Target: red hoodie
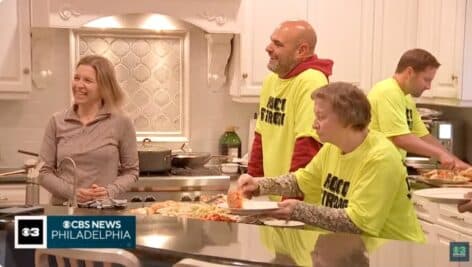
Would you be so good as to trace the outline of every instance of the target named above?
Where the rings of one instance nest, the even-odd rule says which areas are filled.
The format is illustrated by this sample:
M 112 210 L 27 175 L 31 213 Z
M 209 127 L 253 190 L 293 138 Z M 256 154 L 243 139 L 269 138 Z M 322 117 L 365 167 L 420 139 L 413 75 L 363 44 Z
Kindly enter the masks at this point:
M 295 171 L 300 168 L 306 166 L 321 148 L 321 144 L 311 137 L 299 137 L 295 142 L 290 171 L 291 172 Z M 333 60 L 327 59 L 319 59 L 315 54 L 294 67 L 283 79 L 288 79 L 294 77 L 308 69 L 314 69 L 323 73 L 326 76 L 327 80 L 332 73 Z M 254 177 L 264 177 L 263 165 L 262 136 L 256 132 L 253 143 L 250 158 L 248 165 L 248 174 Z M 283 199 L 287 199 L 284 196 Z

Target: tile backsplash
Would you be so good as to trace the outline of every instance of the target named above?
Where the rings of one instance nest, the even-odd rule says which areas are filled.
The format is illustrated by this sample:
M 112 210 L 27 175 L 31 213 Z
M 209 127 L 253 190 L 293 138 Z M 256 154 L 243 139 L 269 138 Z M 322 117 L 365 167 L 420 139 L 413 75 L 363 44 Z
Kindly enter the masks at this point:
M 185 114 L 182 114 L 183 94 L 183 66 L 184 36 L 180 34 L 161 35 L 157 34 L 121 33 L 107 33 L 101 32 L 90 32 L 78 33 L 80 57 L 92 54 L 100 55 L 108 58 L 114 66 L 118 81 L 127 95 L 127 102 L 124 108 L 131 118 L 137 131 L 152 132 L 167 134 L 176 132 L 183 133 Z
M 70 104 L 70 68 L 76 62 L 70 62 L 70 45 L 69 30 L 63 29 L 33 29 L 32 46 L 32 69 L 33 75 L 42 70 L 48 70 L 53 74 L 47 79 L 33 81 L 33 89 L 28 100 L 0 100 L 0 167 L 20 167 L 28 156 L 15 152 L 19 149 L 34 151 L 39 151 L 45 125 L 53 113 L 67 108 Z M 257 109 L 257 104 L 243 104 L 232 102 L 227 86 L 215 92 L 207 88 L 206 74 L 207 54 L 207 43 L 202 30 L 192 26 L 190 30 L 190 78 L 190 119 L 190 147 L 195 151 L 218 152 L 218 141 L 227 126 L 236 126 L 243 143 L 243 154 L 247 149 L 247 136 L 249 120 Z

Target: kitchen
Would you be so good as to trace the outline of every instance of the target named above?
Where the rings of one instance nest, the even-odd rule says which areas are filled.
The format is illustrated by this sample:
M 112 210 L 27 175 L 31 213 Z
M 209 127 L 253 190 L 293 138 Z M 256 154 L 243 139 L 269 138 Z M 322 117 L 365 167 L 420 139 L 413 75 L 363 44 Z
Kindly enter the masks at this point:
M 401 52 L 411 47 L 421 46 L 436 53 L 442 65 L 435 80 L 436 85 L 431 91 L 430 98 L 422 99 L 427 105 L 443 110 L 446 118 L 460 119 L 465 122 L 465 131 L 469 133 L 472 122 L 469 116 L 472 80 L 464 74 L 470 72 L 472 64 L 471 49 L 471 6 L 468 1 L 406 1 L 338 1 L 331 3 L 323 1 L 293 1 L 289 4 L 284 1 L 190 1 L 196 5 L 191 10 L 183 8 L 189 1 L 142 1 L 130 5 L 128 1 L 114 1 L 113 5 L 91 1 L 31 1 L 32 11 L 29 15 L 28 1 L 5 1 L 1 4 L 17 5 L 21 25 L 18 39 L 13 38 L 12 42 L 25 51 L 31 51 L 31 60 L 24 59 L 27 53 L 18 52 L 17 57 L 7 49 L 2 49 L 3 57 L 10 56 L 1 74 L 0 93 L 5 100 L 0 100 L 0 167 L 15 168 L 23 164 L 25 156 L 17 153 L 18 148 L 38 152 L 46 121 L 55 112 L 63 109 L 70 104 L 70 76 L 76 57 L 74 33 L 83 25 L 92 20 L 113 15 L 161 13 L 169 15 L 181 25 L 185 25 L 190 33 L 187 48 L 188 64 L 182 72 L 188 72 L 184 86 L 187 94 L 183 100 L 183 110 L 187 106 L 178 134 L 174 136 L 174 146 L 179 147 L 183 138 L 187 138 L 193 151 L 217 152 L 219 138 L 227 126 L 236 125 L 243 144 L 243 153 L 247 152 L 249 119 L 257 109 L 257 96 L 262 79 L 267 72 L 266 68 L 267 56 L 264 50 L 269 34 L 277 23 L 287 18 L 303 18 L 315 25 L 319 38 L 317 54 L 334 58 L 335 66 L 332 81 L 339 80 L 350 81 L 367 90 L 374 82 L 390 75 Z M 209 42 L 228 35 L 234 38 L 230 44 L 223 38 L 222 48 Z M 11 34 L 18 17 L 10 24 L 4 24 L 2 32 Z M 466 159 L 471 163 L 472 143 L 466 141 Z M 228 68 L 226 79 L 221 78 L 219 63 Z M 12 11 L 2 9 L 2 17 L 11 18 Z M 31 24 L 32 35 L 29 46 L 28 28 Z M 209 74 L 219 74 L 216 80 L 209 80 Z M 17 80 L 11 83 L 12 72 Z M 258 18 L 265 16 L 269 19 L 262 21 Z M 5 42 L 3 47 L 15 46 Z M 17 91 L 12 97 L 10 90 Z M 228 56 L 228 46 L 231 52 Z

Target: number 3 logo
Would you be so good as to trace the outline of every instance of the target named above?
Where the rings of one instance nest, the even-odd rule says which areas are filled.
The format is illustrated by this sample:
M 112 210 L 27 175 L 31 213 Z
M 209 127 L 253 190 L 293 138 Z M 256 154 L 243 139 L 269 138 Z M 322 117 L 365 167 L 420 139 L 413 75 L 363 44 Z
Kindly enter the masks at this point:
M 39 228 L 35 227 L 33 228 L 23 228 L 22 231 L 22 236 L 27 237 L 29 236 L 34 237 L 38 237 L 40 233 L 40 232 Z

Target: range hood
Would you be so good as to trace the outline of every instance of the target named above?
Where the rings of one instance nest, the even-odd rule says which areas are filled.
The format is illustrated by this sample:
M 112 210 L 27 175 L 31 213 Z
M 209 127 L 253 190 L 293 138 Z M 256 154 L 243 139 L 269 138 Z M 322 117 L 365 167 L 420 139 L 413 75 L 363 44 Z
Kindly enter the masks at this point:
M 192 24 L 201 28 L 208 33 L 239 33 L 241 26 L 241 19 L 243 16 L 240 8 L 242 0 L 171 0 L 141 0 L 137 1 L 121 0 L 35 0 L 31 2 L 31 23 L 32 27 L 75 28 L 81 28 L 89 22 L 101 18 L 111 16 L 118 16 L 127 14 L 156 13 L 176 18 Z

